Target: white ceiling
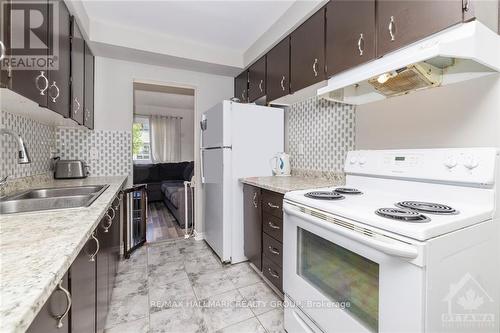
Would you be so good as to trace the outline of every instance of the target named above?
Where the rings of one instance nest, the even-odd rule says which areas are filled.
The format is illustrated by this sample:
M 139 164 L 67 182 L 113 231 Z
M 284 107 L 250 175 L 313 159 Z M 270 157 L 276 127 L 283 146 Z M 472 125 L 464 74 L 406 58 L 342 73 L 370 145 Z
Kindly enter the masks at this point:
M 153 32 L 173 36 L 200 44 L 204 44 L 244 52 L 290 8 L 295 1 L 285 0 L 247 1 L 232 0 L 220 1 L 95 1 L 87 0 L 82 3 L 91 22 L 98 21 L 119 26 L 125 26 L 145 32 Z
M 135 90 L 134 102 L 136 107 L 143 106 L 149 106 L 160 107 L 170 109 L 183 109 L 193 111 L 194 109 L 194 96 L 178 94 L 159 92 L 140 90 Z

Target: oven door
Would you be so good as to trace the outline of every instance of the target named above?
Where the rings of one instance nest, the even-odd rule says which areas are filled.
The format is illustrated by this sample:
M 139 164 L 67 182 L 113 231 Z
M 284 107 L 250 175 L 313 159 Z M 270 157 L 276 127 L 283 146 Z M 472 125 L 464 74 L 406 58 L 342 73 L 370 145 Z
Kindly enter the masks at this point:
M 315 210 L 285 201 L 284 208 L 284 243 L 283 284 L 285 293 L 323 332 L 422 332 L 424 326 L 423 305 L 424 268 L 416 264 L 422 256 L 422 247 L 418 244 L 412 244 L 391 238 L 362 227 L 358 224 Z

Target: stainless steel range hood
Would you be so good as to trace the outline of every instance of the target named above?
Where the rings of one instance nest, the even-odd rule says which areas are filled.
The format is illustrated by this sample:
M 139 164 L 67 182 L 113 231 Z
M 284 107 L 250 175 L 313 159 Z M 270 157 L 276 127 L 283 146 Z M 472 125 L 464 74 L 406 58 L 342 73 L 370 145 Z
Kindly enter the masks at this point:
M 414 91 L 437 87 L 498 73 L 500 69 L 500 36 L 489 29 L 478 21 L 474 21 L 455 26 L 432 36 L 370 62 L 338 74 L 330 78 L 327 85 L 316 92 L 322 98 L 343 103 L 359 105 L 391 97 L 407 94 Z

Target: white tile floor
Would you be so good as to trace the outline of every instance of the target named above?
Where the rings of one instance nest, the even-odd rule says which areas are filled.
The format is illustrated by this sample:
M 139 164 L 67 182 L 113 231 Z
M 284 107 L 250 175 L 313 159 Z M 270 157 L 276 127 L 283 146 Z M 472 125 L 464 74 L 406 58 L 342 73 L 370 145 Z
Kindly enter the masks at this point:
M 229 266 L 223 266 L 203 241 L 186 240 L 182 239 L 149 245 L 135 252 L 130 259 L 121 262 L 114 289 L 105 332 L 110 333 L 175 332 L 188 333 L 193 332 L 202 333 L 206 332 L 271 333 L 283 332 L 283 312 L 278 298 L 274 293 L 246 263 Z

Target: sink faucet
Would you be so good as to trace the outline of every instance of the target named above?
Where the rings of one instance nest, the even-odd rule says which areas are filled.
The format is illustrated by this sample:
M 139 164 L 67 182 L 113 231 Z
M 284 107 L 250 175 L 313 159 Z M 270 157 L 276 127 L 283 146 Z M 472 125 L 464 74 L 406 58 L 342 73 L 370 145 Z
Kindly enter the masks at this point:
M 28 154 L 26 147 L 22 138 L 14 132 L 10 130 L 2 128 L 1 130 L 0 128 L 0 134 L 7 134 L 11 136 L 15 139 L 16 139 L 18 146 L 18 154 L 17 158 L 19 164 L 26 164 L 31 163 L 31 160 Z

